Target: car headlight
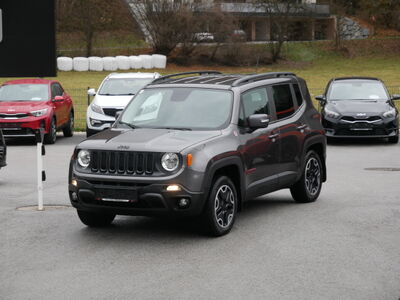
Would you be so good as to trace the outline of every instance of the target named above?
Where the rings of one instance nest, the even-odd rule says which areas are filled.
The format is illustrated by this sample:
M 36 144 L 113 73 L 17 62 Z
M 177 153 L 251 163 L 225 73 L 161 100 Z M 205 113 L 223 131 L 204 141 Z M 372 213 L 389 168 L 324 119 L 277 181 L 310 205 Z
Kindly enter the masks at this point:
M 175 171 L 178 168 L 179 164 L 179 156 L 175 153 L 166 153 L 162 156 L 161 160 L 161 164 L 164 169 L 169 172 Z
M 340 116 L 340 114 L 338 113 L 325 108 L 324 111 L 326 116 L 331 118 L 338 119 Z
M 104 114 L 104 113 L 101 107 L 98 105 L 94 103 L 92 103 L 91 106 L 92 111 L 93 111 L 100 114 Z
M 30 112 L 33 116 L 38 117 L 40 117 L 46 114 L 48 110 L 47 108 L 39 110 L 36 111 L 32 111 Z
M 391 118 L 395 117 L 396 113 L 396 110 L 393 108 L 388 111 L 384 113 L 383 114 L 384 117 L 387 118 Z
M 90 162 L 90 152 L 86 150 L 83 150 L 79 151 L 77 158 L 78 163 L 81 167 L 86 169 L 89 166 Z

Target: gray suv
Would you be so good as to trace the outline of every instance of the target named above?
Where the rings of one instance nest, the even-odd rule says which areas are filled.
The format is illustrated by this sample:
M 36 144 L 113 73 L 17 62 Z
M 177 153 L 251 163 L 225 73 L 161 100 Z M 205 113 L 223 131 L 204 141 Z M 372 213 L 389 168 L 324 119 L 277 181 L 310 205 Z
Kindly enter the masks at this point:
M 326 141 L 320 115 L 313 106 L 305 81 L 292 73 L 271 73 L 252 75 L 229 75 L 211 71 L 203 71 L 177 74 L 161 77 L 140 91 L 128 105 L 111 128 L 84 141 L 77 146 L 71 159 L 69 175 L 69 195 L 81 221 L 88 226 L 102 226 L 110 224 L 117 215 L 170 215 L 188 217 L 199 217 L 205 229 L 215 237 L 229 232 L 244 201 L 281 189 L 289 188 L 295 201 L 304 203 L 317 200 L 326 177 L 325 155 L 326 151 Z

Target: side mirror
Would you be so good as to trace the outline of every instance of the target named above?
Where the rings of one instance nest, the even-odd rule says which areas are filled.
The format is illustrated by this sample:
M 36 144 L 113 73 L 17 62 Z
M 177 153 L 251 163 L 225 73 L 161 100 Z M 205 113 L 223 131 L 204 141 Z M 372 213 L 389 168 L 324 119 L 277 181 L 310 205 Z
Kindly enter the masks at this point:
M 87 94 L 90 96 L 95 96 L 96 94 L 96 90 L 93 88 L 91 88 L 87 90 Z
M 270 122 L 270 118 L 268 115 L 264 114 L 255 114 L 248 117 L 248 126 L 253 130 L 261 128 L 267 128 Z
M 65 100 L 63 96 L 55 96 L 53 100 L 53 102 L 61 102 Z
M 391 98 L 391 100 L 400 100 L 400 94 L 393 94 Z
M 315 97 L 316 100 L 321 102 L 325 102 L 326 100 L 325 96 L 323 95 L 319 95 Z

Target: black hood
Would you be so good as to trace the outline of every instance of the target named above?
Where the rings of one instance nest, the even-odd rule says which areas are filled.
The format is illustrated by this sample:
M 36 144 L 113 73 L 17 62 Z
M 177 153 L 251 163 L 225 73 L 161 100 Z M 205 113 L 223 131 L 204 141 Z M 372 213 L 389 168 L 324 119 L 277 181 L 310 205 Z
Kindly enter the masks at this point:
M 109 150 L 121 150 L 147 152 L 179 152 L 188 147 L 221 135 L 221 131 L 188 131 L 161 129 L 152 129 L 139 128 L 135 129 L 109 129 L 93 136 L 79 144 L 79 148 L 86 149 Z
M 366 114 L 366 116 L 377 116 L 382 114 L 388 111 L 392 108 L 386 101 L 378 100 L 380 101 L 362 100 L 341 100 L 339 101 L 330 101 L 326 104 L 326 108 L 332 111 L 334 111 L 344 116 L 357 116 L 357 114 Z

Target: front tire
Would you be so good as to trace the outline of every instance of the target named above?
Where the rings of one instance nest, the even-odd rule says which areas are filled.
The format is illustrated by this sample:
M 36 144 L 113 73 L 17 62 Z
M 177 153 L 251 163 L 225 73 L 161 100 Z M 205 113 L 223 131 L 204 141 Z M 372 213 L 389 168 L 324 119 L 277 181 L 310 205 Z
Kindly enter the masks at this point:
M 44 142 L 47 144 L 54 144 L 56 141 L 57 135 L 57 131 L 56 122 L 55 118 L 53 118 L 50 125 L 48 134 L 45 135 Z
M 74 133 L 74 116 L 73 112 L 71 112 L 69 118 L 69 120 L 65 127 L 64 129 L 63 127 L 63 133 L 64 137 L 72 137 Z
M 313 151 L 309 151 L 306 156 L 305 163 L 301 178 L 290 189 L 292 196 L 296 202 L 301 203 L 308 203 L 316 201 L 321 191 L 322 187 L 322 180 L 323 168 L 320 157 L 317 153 Z
M 237 212 L 238 200 L 236 189 L 232 181 L 227 176 L 219 176 L 214 182 L 209 195 L 202 217 L 203 224 L 206 230 L 206 233 L 212 236 L 218 237 L 229 233 L 233 226 Z
M 77 210 L 77 212 L 78 216 L 82 223 L 89 227 L 102 227 L 110 225 L 113 221 L 115 217 L 115 214 L 107 214 L 97 213 L 79 210 Z

